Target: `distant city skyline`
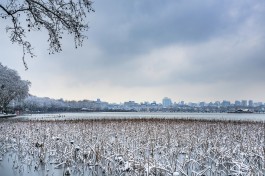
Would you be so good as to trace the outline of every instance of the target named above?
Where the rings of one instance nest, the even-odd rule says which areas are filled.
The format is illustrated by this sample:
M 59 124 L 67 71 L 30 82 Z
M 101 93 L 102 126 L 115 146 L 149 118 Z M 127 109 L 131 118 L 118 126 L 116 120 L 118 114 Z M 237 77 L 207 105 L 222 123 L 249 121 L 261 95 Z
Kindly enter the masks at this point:
M 265 22 L 264 18 L 265 10 L 265 1 L 254 0 L 238 1 L 225 0 L 221 1 L 205 0 L 178 1 L 172 0 L 165 1 L 159 0 L 154 3 L 150 1 L 135 0 L 135 1 L 112 0 L 106 1 L 98 0 L 93 3 L 94 13 L 89 14 L 87 20 L 90 28 L 86 33 L 88 39 L 84 41 L 83 47 L 75 49 L 73 39 L 63 34 L 62 47 L 63 52 L 49 56 L 47 38 L 48 34 L 44 32 L 37 33 L 33 32 L 27 38 L 34 47 L 36 58 L 25 58 L 29 68 L 26 72 L 21 59 L 23 52 L 20 46 L 11 44 L 9 36 L 6 32 L 7 20 L 0 19 L 0 43 L 1 53 L 0 62 L 9 68 L 17 70 L 23 80 L 29 80 L 32 84 L 30 88 L 30 93 L 39 97 L 62 98 L 68 100 L 79 100 L 86 99 L 95 100 L 99 98 L 105 101 L 117 103 L 132 100 L 137 102 L 152 101 L 161 102 L 165 96 L 170 97 L 173 101 L 198 102 L 202 101 L 209 102 L 226 100 L 231 101 L 253 100 L 255 102 L 265 102 L 265 96 L 264 90 L 265 84 L 264 78 L 265 72 Z
M 237 100 L 233 103 L 229 101 L 223 100 L 225 101 L 206 102 L 200 101 L 202 102 L 196 103 L 192 102 L 186 103 L 182 101 L 178 103 L 174 102 L 174 104 L 171 99 L 167 97 L 163 97 L 162 103 L 153 101 L 154 102 L 143 101 L 145 102 L 137 102 L 130 100 L 125 102 L 115 103 L 106 102 L 99 99 L 95 100 L 67 101 L 61 99 L 57 100 L 48 98 L 44 98 L 33 96 L 29 96 L 22 102 L 14 102 L 10 105 L 14 107 L 23 107 L 26 111 L 31 112 L 51 112 L 55 111 L 60 112 L 78 112 L 82 111 L 93 112 L 153 112 L 186 112 L 193 113 L 191 112 L 200 113 L 251 113 L 265 113 L 265 104 L 262 102 L 257 102 L 242 100 L 241 102 Z
M 134 104 L 148 103 L 150 104 L 154 103 L 163 105 L 163 107 L 170 107 L 170 106 L 175 104 L 182 105 L 197 104 L 198 106 L 202 106 L 210 104 L 210 103 L 214 104 L 218 103 L 216 104 L 222 105 L 220 104 L 227 105 L 246 106 L 252 106 L 256 104 L 258 104 L 265 105 L 265 100 L 263 101 L 257 101 L 250 99 L 246 100 L 240 99 L 229 101 L 231 100 L 219 100 L 207 101 L 203 100 L 199 101 L 188 101 L 182 100 L 172 99 L 169 97 L 163 97 L 163 99 L 157 101 L 155 100 L 148 100 L 138 101 L 133 99 L 129 99 L 124 101 L 116 102 L 110 102 L 102 99 L 98 97 L 99 98 L 93 99 L 85 99 L 71 100 L 60 98 L 58 99 L 50 97 L 46 97 L 58 100 L 60 100 L 61 99 L 65 101 L 81 101 L 86 100 L 98 102 L 104 102 L 112 104 L 121 104 L 125 103 Z M 46 98 L 44 97 L 39 97 L 42 98 Z

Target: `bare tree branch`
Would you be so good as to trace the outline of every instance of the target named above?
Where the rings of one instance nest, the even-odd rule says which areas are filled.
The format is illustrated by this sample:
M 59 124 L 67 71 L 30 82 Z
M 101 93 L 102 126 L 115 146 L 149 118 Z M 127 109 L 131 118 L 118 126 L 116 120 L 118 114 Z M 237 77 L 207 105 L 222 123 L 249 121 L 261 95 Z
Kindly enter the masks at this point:
M 92 2 L 89 0 L 18 0 L 7 0 L 6 3 L 0 3 L 0 17 L 5 20 L 9 20 L 12 22 L 12 26 L 7 26 L 6 30 L 10 35 L 10 40 L 12 43 L 16 43 L 22 46 L 23 52 L 22 60 L 26 69 L 28 68 L 25 59 L 27 55 L 34 57 L 33 49 L 30 42 L 26 40 L 26 35 L 32 31 L 40 31 L 43 27 L 48 33 L 49 54 L 54 54 L 54 53 L 62 51 L 62 46 L 61 42 L 63 34 L 66 32 L 74 37 L 75 47 L 82 46 L 83 41 L 86 37 L 83 33 L 89 29 L 86 21 L 85 23 L 85 18 L 89 12 L 94 12 L 92 6 Z

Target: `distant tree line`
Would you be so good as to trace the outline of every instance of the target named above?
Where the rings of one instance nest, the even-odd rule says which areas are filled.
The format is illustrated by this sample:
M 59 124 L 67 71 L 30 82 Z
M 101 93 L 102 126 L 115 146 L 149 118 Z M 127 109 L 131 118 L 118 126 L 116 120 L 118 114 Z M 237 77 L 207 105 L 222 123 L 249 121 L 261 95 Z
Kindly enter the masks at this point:
M 39 97 L 30 95 L 22 101 L 18 102 L 14 102 L 15 106 L 13 107 L 15 111 L 16 110 L 22 111 L 25 113 L 36 113 L 57 112 L 74 112 L 81 111 L 83 107 L 84 108 L 88 111 L 101 111 L 103 106 L 95 101 L 86 100 L 76 101 L 69 101 L 61 99 L 54 99 L 46 97 Z M 12 106 L 12 104 L 9 105 Z

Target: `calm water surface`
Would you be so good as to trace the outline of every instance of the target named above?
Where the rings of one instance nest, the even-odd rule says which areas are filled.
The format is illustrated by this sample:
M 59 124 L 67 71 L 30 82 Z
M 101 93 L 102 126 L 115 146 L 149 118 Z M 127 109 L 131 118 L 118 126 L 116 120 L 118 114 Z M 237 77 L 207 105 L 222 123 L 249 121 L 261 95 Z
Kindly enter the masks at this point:
M 90 113 L 65 113 L 43 114 L 32 114 L 21 116 L 16 117 L 15 119 L 23 119 L 28 120 L 26 119 L 37 120 L 62 120 L 85 119 L 138 119 L 148 119 L 152 118 L 163 119 L 206 119 L 212 120 L 210 119 L 217 120 L 232 120 L 255 121 L 265 121 L 265 114 L 257 114 L 253 113 L 249 114 L 227 113 L 165 113 L 159 112 L 154 113 L 136 112 L 92 112 Z

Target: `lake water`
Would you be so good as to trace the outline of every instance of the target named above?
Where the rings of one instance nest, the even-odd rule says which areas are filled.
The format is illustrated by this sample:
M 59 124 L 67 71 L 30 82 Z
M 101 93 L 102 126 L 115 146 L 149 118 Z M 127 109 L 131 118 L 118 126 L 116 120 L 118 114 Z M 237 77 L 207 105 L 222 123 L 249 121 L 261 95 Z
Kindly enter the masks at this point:
M 104 119 L 152 119 L 150 118 L 159 119 L 195 119 L 200 120 L 198 119 L 207 120 L 229 120 L 252 121 L 257 121 L 264 122 L 265 120 L 265 114 L 258 114 L 252 113 L 248 114 L 228 113 L 167 113 L 157 112 L 153 113 L 143 112 L 91 112 L 87 113 L 85 112 L 83 113 L 63 113 L 41 114 L 36 114 L 20 116 L 19 116 L 14 119 L 35 120 L 64 120 L 87 119 L 91 120 Z

